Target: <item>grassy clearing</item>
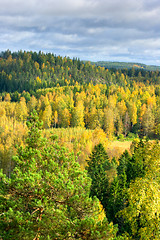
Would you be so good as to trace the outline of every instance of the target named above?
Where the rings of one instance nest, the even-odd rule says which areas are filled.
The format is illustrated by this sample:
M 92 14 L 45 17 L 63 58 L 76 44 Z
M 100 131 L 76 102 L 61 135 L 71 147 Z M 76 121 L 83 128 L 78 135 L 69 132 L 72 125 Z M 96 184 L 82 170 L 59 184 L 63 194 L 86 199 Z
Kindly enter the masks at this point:
M 58 141 L 60 145 L 64 145 L 69 151 L 73 151 L 77 157 L 78 161 L 83 169 L 86 165 L 86 161 L 91 153 L 95 145 L 96 145 L 101 142 L 103 145 L 108 154 L 110 159 L 114 157 L 118 160 L 122 153 L 126 150 L 130 151 L 130 147 L 133 139 L 129 139 L 117 140 L 109 141 L 106 137 L 106 136 L 105 132 L 101 129 L 90 130 L 82 128 L 56 128 L 52 129 L 44 130 L 44 134 L 46 137 L 52 133 L 54 135 L 55 133 L 58 137 Z
M 132 141 L 112 141 L 108 143 L 107 152 L 110 158 L 116 157 L 114 158 L 118 159 L 125 150 L 128 150 L 129 152 L 130 148 L 130 147 L 132 143 Z

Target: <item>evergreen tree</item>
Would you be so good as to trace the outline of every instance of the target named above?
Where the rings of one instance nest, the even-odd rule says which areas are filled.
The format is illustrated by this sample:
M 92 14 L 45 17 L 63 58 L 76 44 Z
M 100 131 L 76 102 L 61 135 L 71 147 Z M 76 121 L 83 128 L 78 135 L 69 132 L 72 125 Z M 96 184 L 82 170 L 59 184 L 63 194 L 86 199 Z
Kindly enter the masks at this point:
M 91 181 L 87 176 L 86 172 L 82 172 L 79 165 L 72 154 L 67 153 L 66 149 L 60 147 L 55 143 L 49 144 L 46 139 L 42 138 L 40 130 L 43 124 L 40 122 L 36 113 L 33 113 L 27 123 L 29 128 L 28 137 L 26 141 L 26 146 L 18 149 L 18 154 L 14 158 L 16 165 L 11 175 L 11 178 L 8 178 L 0 171 L 0 238 L 4 240 L 14 239 L 19 240 L 62 239 L 106 239 L 113 239 L 116 235 L 116 229 L 113 225 L 108 223 L 103 210 L 97 198 L 93 199 L 89 197 Z M 106 165 L 102 164 L 104 168 Z
M 111 165 L 109 161 L 109 158 L 102 144 L 101 143 L 97 145 L 96 145 L 92 153 L 87 161 L 88 165 L 86 168 L 88 172 L 88 176 L 92 179 L 92 182 L 90 196 L 96 196 L 101 202 L 104 207 L 105 208 L 106 208 L 107 200 L 108 195 L 109 183 L 106 171 L 111 167 Z
M 150 143 L 147 141 L 140 140 L 137 144 L 133 142 L 132 144 L 136 146 L 133 147 L 133 153 L 131 159 L 130 157 L 130 161 L 127 162 L 127 167 L 126 171 L 127 177 L 127 181 L 130 182 L 136 179 L 136 177 L 141 177 L 143 178 L 146 172 L 147 162 L 148 157 L 150 153 Z
M 127 181 L 127 170 L 128 162 L 130 162 L 131 157 L 128 152 L 127 149 L 121 156 L 119 159 L 119 164 L 117 168 L 117 175 L 112 183 L 110 188 L 109 199 L 106 211 L 107 211 L 107 216 L 109 220 L 109 221 L 113 221 L 114 223 L 118 224 L 119 228 L 119 230 L 121 233 L 125 231 L 130 232 L 129 226 L 126 224 L 125 224 L 123 219 L 120 215 L 120 218 L 117 213 L 121 210 L 125 208 L 127 203 L 128 198 L 127 194 L 127 190 L 129 186 L 129 184 Z

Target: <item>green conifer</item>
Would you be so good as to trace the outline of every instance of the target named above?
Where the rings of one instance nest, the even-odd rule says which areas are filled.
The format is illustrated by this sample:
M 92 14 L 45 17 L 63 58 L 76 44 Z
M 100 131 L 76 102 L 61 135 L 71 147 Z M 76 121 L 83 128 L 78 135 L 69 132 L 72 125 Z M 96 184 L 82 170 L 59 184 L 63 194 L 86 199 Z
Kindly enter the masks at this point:
M 105 150 L 102 144 L 101 143 L 97 145 L 96 145 L 92 153 L 87 161 L 88 165 L 86 168 L 88 172 L 89 177 L 92 179 L 91 192 L 90 194 L 92 197 L 95 196 L 99 199 L 104 207 L 106 206 L 107 199 L 108 193 L 109 184 L 107 174 L 106 172 L 111 166 L 108 155 Z
M 79 165 L 76 161 L 74 155 L 67 152 L 65 148 L 61 148 L 54 142 L 50 145 L 41 135 L 40 129 L 43 125 L 39 121 L 35 112 L 28 121 L 29 132 L 25 147 L 18 148 L 18 154 L 14 158 L 16 165 L 9 180 L 1 171 L 0 174 L 0 239 L 7 240 L 24 240 L 69 239 L 113 239 L 116 235 L 117 230 L 112 223 L 109 224 L 97 199 L 93 199 L 89 197 L 91 181 L 87 176 L 86 172 L 81 170 Z

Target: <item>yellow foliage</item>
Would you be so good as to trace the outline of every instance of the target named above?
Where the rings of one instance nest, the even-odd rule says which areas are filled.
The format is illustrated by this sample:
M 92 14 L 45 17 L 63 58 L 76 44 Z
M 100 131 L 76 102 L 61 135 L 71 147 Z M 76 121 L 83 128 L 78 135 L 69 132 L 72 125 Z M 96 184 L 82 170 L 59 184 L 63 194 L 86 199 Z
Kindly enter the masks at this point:
M 92 137 L 93 147 L 98 144 L 101 143 L 102 143 L 102 144 L 104 147 L 106 149 L 108 145 L 108 139 L 106 137 L 106 133 L 102 130 L 104 129 L 98 128 L 96 128 L 93 132 Z
M 40 69 L 39 68 L 39 63 L 37 62 L 34 63 L 36 70 Z
M 117 107 L 119 111 L 119 114 L 122 116 L 124 116 L 126 111 L 127 111 L 127 108 L 124 100 L 121 101 L 117 103 Z
M 39 83 L 41 83 L 41 78 L 40 80 L 39 76 L 36 77 L 36 82 Z
M 11 98 L 9 93 L 8 92 L 5 96 L 4 101 L 9 102 L 11 101 Z
M 103 222 L 104 218 L 106 217 L 104 209 L 102 204 L 99 202 L 99 209 L 98 222 L 101 221 L 99 222 Z
M 156 99 L 155 95 L 151 97 L 148 97 L 147 101 L 147 105 L 152 107 L 155 106 L 156 106 Z

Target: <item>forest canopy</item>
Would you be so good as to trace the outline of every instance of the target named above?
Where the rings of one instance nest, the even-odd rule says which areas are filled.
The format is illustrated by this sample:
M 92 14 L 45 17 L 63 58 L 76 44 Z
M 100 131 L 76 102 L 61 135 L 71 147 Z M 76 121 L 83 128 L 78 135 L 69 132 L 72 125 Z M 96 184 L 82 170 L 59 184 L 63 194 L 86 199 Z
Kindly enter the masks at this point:
M 119 84 L 117 85 L 125 87 L 125 80 L 128 84 L 132 85 L 134 81 L 146 83 L 147 81 L 151 82 L 155 84 L 159 84 L 160 76 L 160 71 L 147 71 L 143 69 L 138 69 L 133 67 L 129 69 L 125 68 L 117 70 L 113 68 L 109 70 L 105 67 L 98 66 L 94 65 L 89 62 L 85 62 L 80 60 L 76 58 L 70 59 L 69 57 L 65 57 L 57 56 L 51 53 L 35 52 L 29 51 L 31 52 L 21 51 L 12 53 L 8 50 L 0 53 L 0 92 L 13 92 L 17 91 L 20 92 L 27 91 L 31 93 L 36 90 L 40 88 L 54 87 L 58 85 L 62 86 L 73 85 L 76 81 L 80 84 L 89 84 L 92 80 L 93 84 L 102 83 L 108 85 Z
M 9 50 L 0 54 L 0 166 L 2 170 L 0 174 L 0 238 L 5 240 L 12 239 L 33 239 L 37 240 L 44 239 L 88 239 L 95 240 L 100 239 L 129 240 L 133 239 L 142 240 L 158 240 L 160 233 L 159 179 L 160 133 L 160 72 L 134 68 L 120 69 L 102 67 L 73 58 L 57 56 L 51 53 L 21 51 L 12 53 Z M 110 149 L 110 143 L 116 141 L 118 145 L 122 141 L 130 141 L 129 146 L 126 151 L 120 151 L 115 148 Z

